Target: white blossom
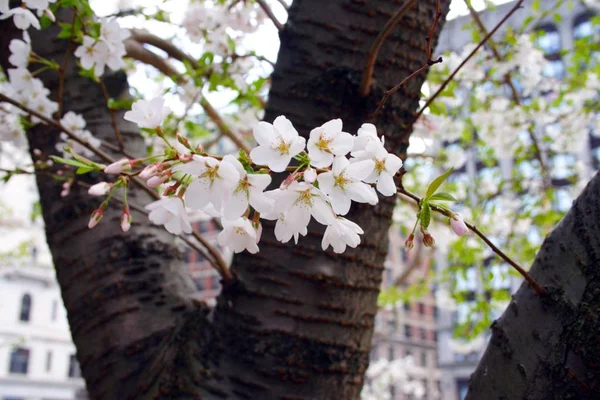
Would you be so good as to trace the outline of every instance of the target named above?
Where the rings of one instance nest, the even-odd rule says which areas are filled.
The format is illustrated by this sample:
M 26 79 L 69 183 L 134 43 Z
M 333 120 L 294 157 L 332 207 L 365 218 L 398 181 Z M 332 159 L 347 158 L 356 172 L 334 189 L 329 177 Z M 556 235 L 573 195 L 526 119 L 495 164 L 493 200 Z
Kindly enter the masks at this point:
M 29 63 L 29 58 L 31 51 L 31 41 L 28 33 L 25 30 L 23 33 L 23 40 L 18 39 L 14 39 L 10 42 L 9 47 L 11 54 L 8 59 L 10 63 L 16 67 L 21 68 L 26 68 Z
M 364 160 L 373 160 L 374 166 L 370 174 L 363 181 L 367 183 L 376 183 L 377 190 L 384 196 L 393 196 L 396 192 L 396 188 L 394 180 L 395 175 L 399 171 L 403 164 L 401 159 L 395 155 L 388 153 L 384 146 L 383 142 L 375 141 L 368 143 L 365 150 L 361 152 L 357 152 L 353 161 L 356 162 Z
M 82 45 L 81 45 L 75 50 L 74 55 L 80 59 L 81 66 L 85 69 L 89 69 L 94 68 L 94 72 L 96 76 L 101 76 L 104 72 L 105 67 L 109 52 L 109 47 L 105 42 L 97 40 L 89 36 L 84 36 Z
M 222 221 L 223 229 L 218 235 L 217 240 L 220 246 L 227 246 L 235 253 L 242 252 L 244 249 L 253 254 L 257 253 L 259 249 L 257 245 L 258 239 L 257 232 L 248 219 L 243 216 L 232 221 L 224 220 Z
M 161 126 L 165 118 L 170 114 L 171 110 L 170 108 L 164 105 L 164 99 L 161 97 L 156 97 L 149 101 L 143 100 L 139 100 L 133 103 L 132 110 L 125 112 L 124 119 L 135 123 L 142 128 L 155 129 Z
M 111 188 L 112 188 L 112 184 L 111 184 L 107 182 L 100 182 L 91 186 L 88 190 L 88 194 L 89 194 L 93 196 L 101 196 L 106 195 Z
M 259 145 L 250 152 L 250 157 L 255 164 L 268 166 L 274 172 L 281 172 L 285 170 L 292 158 L 297 155 L 304 149 L 305 143 L 305 139 L 301 137 L 288 119 L 284 115 L 276 118 L 273 124 L 261 121 L 253 129 L 254 136 Z
M 195 177 L 191 184 L 187 188 L 185 195 L 186 202 L 189 207 L 194 210 L 199 210 L 211 203 L 217 210 L 221 210 L 224 201 L 228 199 L 240 178 L 239 174 L 235 167 L 229 162 L 222 162 L 214 158 L 194 155 L 193 160 L 185 164 L 174 167 L 173 171 L 182 171 Z
M 326 229 L 321 244 L 324 251 L 331 245 L 335 253 L 341 254 L 346 250 L 346 246 L 356 248 L 360 243 L 360 237 L 359 235 L 364 233 L 360 226 L 353 222 L 342 217 L 337 217 Z
M 234 156 L 228 155 L 224 157 L 223 162 L 229 163 L 234 166 L 240 176 L 229 199 L 225 201 L 223 208 L 223 215 L 225 219 L 235 219 L 243 215 L 247 210 L 249 205 L 260 213 L 269 213 L 273 207 L 273 201 L 264 195 L 264 191 L 271 182 L 271 176 L 267 174 L 247 174 L 241 163 Z
M 145 207 L 149 212 L 149 218 L 151 222 L 157 225 L 164 225 L 168 232 L 178 235 L 182 233 L 191 233 L 192 229 L 183 201 L 177 197 L 169 197 L 150 203 Z
M 39 22 L 35 15 L 29 10 L 25 8 L 21 7 L 17 7 L 6 11 L 0 16 L 0 20 L 9 19 L 7 18 L 13 17 L 13 22 L 17 28 L 23 30 L 27 30 L 31 26 L 39 30 L 41 27 Z
M 365 151 L 367 144 L 373 141 L 379 141 L 377 133 L 376 126 L 370 123 L 364 123 L 359 129 L 357 133 L 357 137 L 354 138 L 354 145 L 351 153 L 353 156 L 355 152 L 360 151 Z
M 333 209 L 337 214 L 344 215 L 350 210 L 351 200 L 362 203 L 377 204 L 378 198 L 373 188 L 365 183 L 361 181 L 371 174 L 375 166 L 374 160 L 364 160 L 352 163 L 346 158 L 342 156 L 338 156 L 334 158 L 332 170 L 329 172 L 319 174 L 317 178 L 321 190 L 329 196 Z
M 341 119 L 336 119 L 327 122 L 321 126 L 312 130 L 308 139 L 307 147 L 312 166 L 319 168 L 325 168 L 332 164 L 334 156 L 343 156 L 347 154 L 353 149 L 354 143 L 353 136 L 346 132 L 342 132 L 342 123 Z

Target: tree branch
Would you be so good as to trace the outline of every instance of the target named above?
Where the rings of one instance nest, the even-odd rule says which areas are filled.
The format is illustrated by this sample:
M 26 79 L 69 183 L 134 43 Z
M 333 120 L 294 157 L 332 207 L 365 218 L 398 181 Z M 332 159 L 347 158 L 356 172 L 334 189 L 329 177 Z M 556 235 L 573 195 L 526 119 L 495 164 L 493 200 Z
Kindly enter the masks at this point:
M 426 103 L 418 112 L 415 119 L 418 119 L 429 106 L 443 91 L 446 87 L 454 78 L 458 73 L 471 58 L 476 54 L 479 49 L 485 45 L 488 41 L 498 30 L 521 6 L 524 0 L 519 0 L 513 7 L 498 24 L 494 27 L 492 31 L 488 33 L 485 37 L 473 50 L 461 63 L 442 84 L 438 90 L 428 99 Z
M 124 146 L 123 140 L 119 129 L 114 110 L 109 106 L 110 96 L 103 81 L 100 76 L 99 83 L 102 92 L 105 99 L 105 104 L 109 112 L 111 118 L 111 122 L 113 127 L 118 144 L 119 151 L 123 152 Z
M 267 3 L 263 0 L 256 0 L 256 1 L 272 21 L 277 29 L 281 32 L 284 28 L 284 27 L 281 23 L 276 17 Z
M 416 0 L 407 0 L 389 20 L 376 38 L 369 50 L 365 68 L 363 72 L 361 83 L 359 91 L 360 95 L 364 97 L 370 92 L 370 88 L 374 71 L 375 65 L 379 51 L 382 45 L 411 6 L 416 5 Z
M 503 260 L 509 264 L 522 275 L 527 282 L 532 286 L 538 295 L 545 294 L 546 290 L 524 269 L 490 241 L 477 227 L 465 221 L 466 226 L 486 243 L 493 252 L 500 256 Z M 399 194 L 407 196 L 418 204 L 420 204 L 422 199 L 405 189 L 400 185 L 397 190 Z M 447 217 L 452 218 L 452 213 L 448 210 L 432 205 L 431 204 L 431 209 Z

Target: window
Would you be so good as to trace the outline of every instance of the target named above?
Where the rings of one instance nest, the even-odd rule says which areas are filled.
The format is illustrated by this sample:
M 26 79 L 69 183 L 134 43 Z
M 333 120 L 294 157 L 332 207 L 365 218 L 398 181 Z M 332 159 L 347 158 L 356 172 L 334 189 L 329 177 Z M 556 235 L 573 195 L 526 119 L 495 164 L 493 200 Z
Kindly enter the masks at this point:
M 390 345 L 388 349 L 388 360 L 392 361 L 393 360 L 396 358 L 395 355 L 395 349 L 393 345 Z
M 29 321 L 30 319 L 31 308 L 32 300 L 30 295 L 28 294 L 24 294 L 21 300 L 20 320 L 23 321 Z
M 419 314 L 425 314 L 425 304 L 423 303 L 418 303 L 418 310 Z
M 81 377 L 81 373 L 79 365 L 75 355 L 71 355 L 69 361 L 69 365 L 68 376 L 71 377 Z
M 395 312 L 392 312 L 389 316 L 388 321 L 388 325 L 389 333 L 395 333 L 397 329 L 397 321 L 396 317 Z
M 50 351 L 48 351 L 46 355 L 46 360 L 45 369 L 48 373 L 49 372 L 51 371 L 52 357 L 52 352 Z
M 421 366 L 426 367 L 427 367 L 427 353 L 426 351 L 422 351 L 421 354 Z
M 551 24 L 541 26 L 536 29 L 537 33 L 536 43 L 535 43 L 538 48 L 543 51 L 546 56 L 553 55 L 560 52 L 561 48 L 561 40 L 560 35 L 556 26 Z
M 551 78 L 562 79 L 565 74 L 565 67 L 563 61 L 559 59 L 555 60 L 551 60 L 547 62 L 544 66 L 542 70 L 542 74 L 547 77 Z
M 411 338 L 411 327 L 409 325 L 405 325 L 404 327 L 405 335 L 406 338 Z
M 426 334 L 426 330 L 424 328 L 420 328 L 420 338 L 423 340 L 425 340 L 427 335 Z
M 51 315 L 51 321 L 56 321 L 58 308 L 58 304 L 57 300 L 53 300 L 52 304 Z
M 27 374 L 28 368 L 28 364 L 30 352 L 28 349 L 22 348 L 16 348 L 11 352 L 10 361 L 9 372 L 17 374 Z
M 576 40 L 590 36 L 600 31 L 600 26 L 594 25 L 591 19 L 592 15 L 588 13 L 580 15 L 575 19 L 573 30 L 574 37 Z

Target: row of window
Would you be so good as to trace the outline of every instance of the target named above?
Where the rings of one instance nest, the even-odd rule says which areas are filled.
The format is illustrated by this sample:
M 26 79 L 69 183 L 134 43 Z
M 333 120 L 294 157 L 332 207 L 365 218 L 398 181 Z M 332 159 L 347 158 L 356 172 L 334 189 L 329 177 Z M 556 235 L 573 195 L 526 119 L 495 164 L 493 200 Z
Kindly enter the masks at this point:
M 19 320 L 25 322 L 29 322 L 31 317 L 32 303 L 32 296 L 27 293 L 22 296 L 21 301 L 21 305 L 19 315 Z M 58 300 L 53 300 L 51 308 L 51 321 L 56 321 L 58 310 Z
M 31 352 L 28 348 L 18 347 L 13 349 L 10 356 L 9 369 L 9 373 L 16 374 L 22 374 L 26 375 L 28 372 Z M 69 355 L 69 367 L 67 373 L 67 377 L 80 377 L 81 375 L 79 365 L 75 355 Z M 52 369 L 53 355 L 52 351 L 47 351 L 45 361 L 45 372 L 51 372 Z

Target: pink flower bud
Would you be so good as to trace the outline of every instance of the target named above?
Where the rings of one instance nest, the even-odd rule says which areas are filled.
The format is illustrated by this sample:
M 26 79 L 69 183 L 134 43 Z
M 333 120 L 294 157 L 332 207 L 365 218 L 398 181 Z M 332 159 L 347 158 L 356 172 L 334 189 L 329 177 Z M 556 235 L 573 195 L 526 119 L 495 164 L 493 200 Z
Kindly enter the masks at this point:
M 128 208 L 126 207 L 121 217 L 121 228 L 123 232 L 128 232 L 131 226 L 131 222 L 132 218 Z
M 52 11 L 48 8 L 44 10 L 44 14 L 53 22 L 55 22 L 55 16 Z
M 132 169 L 130 161 L 126 158 L 124 158 L 111 164 L 104 169 L 104 172 L 108 174 L 119 174 L 126 171 L 130 171 Z
M 88 224 L 88 228 L 91 229 L 95 227 L 102 218 L 103 216 L 103 210 L 99 208 L 95 210 L 94 210 L 92 214 Z
M 37 148 L 33 150 L 33 154 L 38 157 L 42 155 L 42 151 L 39 149 Z
M 407 239 L 405 243 L 405 246 L 407 250 L 408 251 L 414 247 L 414 234 L 411 233 Z
M 424 230 L 423 231 L 423 244 L 427 247 L 432 247 L 435 245 L 435 241 L 434 239 L 428 231 Z
M 287 177 L 285 179 L 281 184 L 280 187 L 280 189 L 282 189 L 286 188 L 299 177 L 302 173 L 300 172 L 296 172 L 292 174 L 291 174 Z
M 158 163 L 154 163 L 145 167 L 140 173 L 139 176 L 140 178 L 145 180 L 150 178 L 157 174 L 159 171 L 159 165 Z
M 310 184 L 314 183 L 317 177 L 317 175 L 316 171 L 312 168 L 308 168 L 308 169 L 304 171 L 304 173 L 303 177 L 305 182 Z
M 147 182 L 147 184 L 150 188 L 154 188 L 165 182 L 170 178 L 171 174 L 169 173 L 165 173 L 160 175 L 156 175 L 150 178 Z
M 93 185 L 89 188 L 88 193 L 89 194 L 93 196 L 102 196 L 106 194 L 111 188 L 112 184 L 105 182 L 100 182 L 94 185 Z
M 468 228 L 460 215 L 455 213 L 450 219 L 450 224 L 453 231 L 459 236 L 463 236 L 467 234 L 468 232 Z

